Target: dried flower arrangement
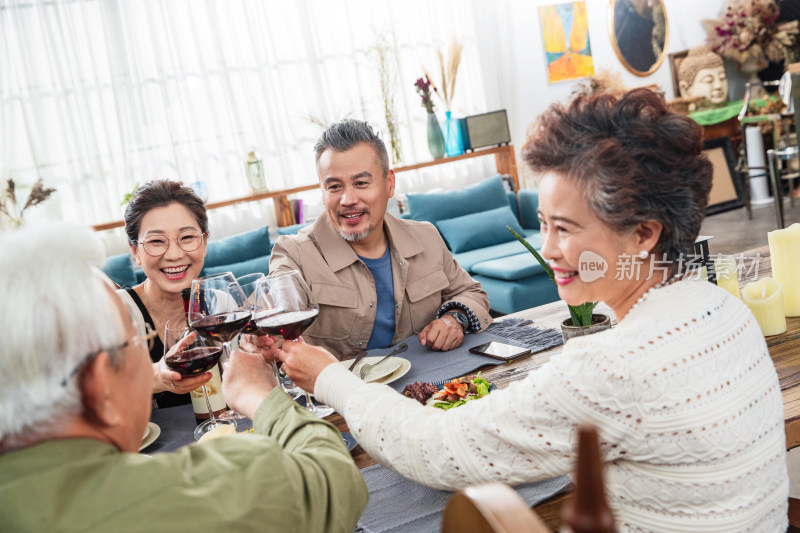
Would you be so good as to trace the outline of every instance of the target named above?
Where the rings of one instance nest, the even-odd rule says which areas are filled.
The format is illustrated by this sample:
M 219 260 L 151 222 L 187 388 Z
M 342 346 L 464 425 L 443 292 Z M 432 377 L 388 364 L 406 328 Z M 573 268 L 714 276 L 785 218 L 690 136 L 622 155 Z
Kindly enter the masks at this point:
M 421 96 L 422 105 L 426 110 L 430 114 L 434 112 L 434 104 L 432 98 L 431 89 L 438 94 L 438 92 L 431 82 L 426 73 L 425 78 L 418 78 L 414 84 L 417 92 Z
M 440 96 L 447 110 L 451 110 L 451 104 L 454 93 L 455 83 L 463 49 L 463 45 L 454 37 L 448 50 L 446 63 L 441 47 L 437 51 L 441 75 L 441 84 L 442 90 L 440 93 L 432 81 L 433 79 L 425 69 L 423 70 L 427 79 L 436 93 Z
M 0 212 L 9 217 L 12 226 L 18 226 L 22 224 L 24 211 L 28 208 L 36 205 L 46 200 L 51 194 L 55 192 L 55 188 L 44 188 L 42 179 L 39 179 L 34 185 L 24 206 L 20 208 L 15 194 L 16 186 L 14 180 L 9 178 L 7 182 L 6 196 L 0 204 Z
M 707 43 L 714 51 L 727 58 L 735 60 L 741 65 L 758 65 L 762 68 L 766 66 L 766 59 L 777 62 L 785 61 L 786 56 L 798 33 L 798 20 L 778 24 L 779 8 L 773 0 L 731 0 L 724 11 L 721 19 L 716 20 L 706 19 L 701 22 L 708 32 Z
M 572 92 L 573 97 L 578 94 L 592 95 L 599 92 L 621 93 L 628 90 L 621 81 L 621 77 L 619 72 L 606 68 L 601 68 L 597 70 L 595 75 L 581 80 Z
M 402 153 L 399 135 L 399 126 L 394 101 L 395 74 L 399 69 L 394 50 L 387 40 L 385 34 L 381 34 L 376 40 L 370 51 L 378 75 L 384 107 L 384 115 L 390 139 L 391 152 L 393 163 L 399 163 L 402 159 Z

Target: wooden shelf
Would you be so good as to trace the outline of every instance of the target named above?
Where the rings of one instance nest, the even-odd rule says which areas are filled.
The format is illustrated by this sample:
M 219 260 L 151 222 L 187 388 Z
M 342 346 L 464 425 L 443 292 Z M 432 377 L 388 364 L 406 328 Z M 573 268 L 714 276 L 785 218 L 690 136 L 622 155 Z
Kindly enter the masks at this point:
M 490 148 L 480 149 L 467 153 L 456 156 L 443 158 L 421 163 L 398 167 L 393 169 L 396 174 L 402 172 L 420 169 L 483 156 L 494 155 L 498 173 L 510 175 L 512 178 L 515 186 L 515 190 L 519 190 L 519 183 L 513 144 L 498 146 Z
M 477 150 L 453 157 L 446 157 L 426 162 L 393 168 L 395 174 L 483 156 L 494 155 L 498 173 L 510 175 L 514 183 L 515 190 L 520 190 L 513 144 Z M 263 200 L 273 198 L 277 225 L 283 227 L 294 224 L 288 197 L 289 195 L 312 190 L 320 188 L 319 183 L 308 185 L 287 189 L 265 192 L 206 204 L 206 209 L 209 210 L 237 204 Z M 119 220 L 92 226 L 95 231 L 101 231 L 124 226 L 124 221 Z
M 206 204 L 206 209 L 209 210 L 232 205 L 262 200 L 272 198 L 276 203 L 280 202 L 291 194 L 318 189 L 320 184 L 316 184 L 274 191 L 269 191 L 241 197 Z M 120 220 L 102 224 L 94 225 L 93 230 L 100 231 L 124 226 L 124 221 Z

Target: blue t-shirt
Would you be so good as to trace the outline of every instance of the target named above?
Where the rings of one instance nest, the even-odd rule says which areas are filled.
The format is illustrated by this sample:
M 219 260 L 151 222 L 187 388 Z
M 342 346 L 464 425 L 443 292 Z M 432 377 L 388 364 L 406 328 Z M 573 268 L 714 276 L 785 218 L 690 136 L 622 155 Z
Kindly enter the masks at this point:
M 389 245 L 382 258 L 372 259 L 358 256 L 369 269 L 374 279 L 377 295 L 377 306 L 375 319 L 369 341 L 366 349 L 383 348 L 390 346 L 394 337 L 395 329 L 395 307 L 393 286 L 392 269 Z

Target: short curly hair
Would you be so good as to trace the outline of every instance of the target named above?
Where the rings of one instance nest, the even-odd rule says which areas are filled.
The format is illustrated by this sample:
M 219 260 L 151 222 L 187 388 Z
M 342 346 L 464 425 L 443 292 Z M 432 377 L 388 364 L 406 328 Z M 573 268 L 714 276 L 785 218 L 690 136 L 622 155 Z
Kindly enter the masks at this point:
M 553 104 L 533 123 L 521 156 L 535 173 L 554 172 L 572 179 L 582 188 L 588 205 L 599 218 L 620 234 L 632 231 L 640 222 L 651 220 L 659 221 L 664 228 L 652 253 L 674 262 L 683 254 L 690 254 L 704 217 L 712 182 L 712 165 L 703 153 L 702 128 L 691 119 L 669 112 L 663 97 L 647 89 L 638 89 L 619 95 L 604 93 L 578 96 L 567 105 Z

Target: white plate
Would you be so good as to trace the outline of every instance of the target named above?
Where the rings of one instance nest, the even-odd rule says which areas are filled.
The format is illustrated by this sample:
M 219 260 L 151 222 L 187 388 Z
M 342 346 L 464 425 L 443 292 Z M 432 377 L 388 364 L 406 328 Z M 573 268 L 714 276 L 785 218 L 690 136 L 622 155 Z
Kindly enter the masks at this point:
M 385 384 L 393 382 L 406 374 L 411 369 L 411 363 L 406 359 L 396 356 L 392 359 L 398 360 L 398 365 L 393 372 L 378 379 L 372 379 L 371 382 Z M 373 357 L 366 357 L 359 362 L 353 370 L 357 376 L 362 364 L 378 362 L 383 356 L 375 356 Z M 382 371 L 383 364 L 387 364 L 387 368 L 390 368 L 389 363 L 393 363 L 391 359 L 386 361 L 370 373 L 369 377 L 371 378 L 373 373 Z M 352 360 L 347 360 L 339 362 L 347 369 L 352 364 Z
M 146 432 L 139 449 L 140 451 L 145 448 L 152 444 L 160 435 L 161 431 L 160 427 L 156 424 L 152 422 L 148 422 L 148 431 Z
M 402 364 L 401 358 L 397 357 L 392 357 L 371 368 L 364 381 L 369 382 L 379 381 L 381 379 L 395 372 Z M 374 365 L 384 358 L 380 356 L 374 357 L 366 357 L 360 361 L 353 371 L 356 375 L 360 375 L 360 370 L 367 365 Z

